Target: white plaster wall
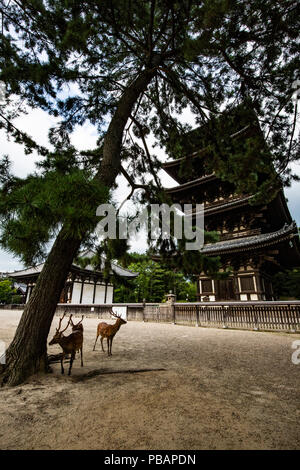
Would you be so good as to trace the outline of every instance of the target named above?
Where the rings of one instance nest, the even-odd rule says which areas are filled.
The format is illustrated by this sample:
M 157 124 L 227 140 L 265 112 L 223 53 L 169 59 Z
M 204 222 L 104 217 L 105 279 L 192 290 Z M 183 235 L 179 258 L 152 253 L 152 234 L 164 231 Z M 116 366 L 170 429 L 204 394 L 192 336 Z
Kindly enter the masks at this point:
M 81 284 L 81 283 L 74 282 L 73 287 L 73 289 L 71 303 L 75 304 L 79 304 L 80 302 Z
M 240 294 L 240 300 L 243 301 L 247 301 L 247 295 L 245 294 Z
M 256 294 L 250 294 L 250 299 L 253 300 L 258 300 L 258 295 Z
M 95 300 L 95 304 L 102 304 L 104 303 L 105 295 L 105 286 L 101 285 L 97 285 L 96 288 Z
M 113 286 L 107 286 L 107 294 L 106 303 L 112 303 L 113 299 Z
M 82 300 L 82 304 L 91 304 L 93 303 L 93 299 L 94 285 L 92 284 L 84 284 L 83 291 Z

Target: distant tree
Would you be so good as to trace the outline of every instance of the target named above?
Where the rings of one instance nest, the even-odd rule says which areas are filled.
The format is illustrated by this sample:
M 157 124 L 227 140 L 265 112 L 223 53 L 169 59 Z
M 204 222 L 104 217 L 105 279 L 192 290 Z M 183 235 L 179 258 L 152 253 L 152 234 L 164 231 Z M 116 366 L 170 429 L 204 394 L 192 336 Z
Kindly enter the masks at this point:
M 132 258 L 137 260 L 130 263 L 127 267 L 131 270 L 140 274 L 134 279 L 121 284 L 115 281 L 114 298 L 115 302 L 142 302 L 144 298 L 148 302 L 161 302 L 165 300 L 165 295 L 170 291 L 176 294 L 178 301 L 196 301 L 196 285 L 181 273 L 170 269 L 162 264 L 151 260 L 147 254 L 142 255 L 133 253 Z
M 12 295 L 11 300 L 11 304 L 19 304 L 23 303 L 23 297 L 21 295 L 17 294 L 18 295 Z
M 292 270 L 288 270 L 281 272 L 277 273 L 272 279 L 274 291 L 276 298 L 283 299 L 293 299 L 300 300 L 300 268 L 296 268 Z
M 17 293 L 16 292 L 11 281 L 9 280 L 4 280 L 0 281 L 0 303 L 3 303 L 8 304 L 12 302 L 12 296 Z

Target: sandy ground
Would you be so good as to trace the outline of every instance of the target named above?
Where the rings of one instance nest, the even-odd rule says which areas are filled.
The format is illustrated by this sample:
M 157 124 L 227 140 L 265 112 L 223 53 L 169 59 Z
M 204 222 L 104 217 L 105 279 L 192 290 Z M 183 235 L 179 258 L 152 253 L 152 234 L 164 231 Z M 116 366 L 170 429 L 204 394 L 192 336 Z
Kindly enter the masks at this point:
M 60 375 L 60 364 L 53 365 L 53 374 L 33 376 L 27 383 L 17 387 L 0 389 L 0 449 L 146 449 L 151 450 L 188 449 L 300 449 L 300 408 L 299 385 L 300 365 L 294 365 L 291 360 L 293 340 L 300 339 L 300 335 L 188 327 L 165 324 L 130 322 L 121 327 L 114 340 L 112 358 L 101 352 L 99 342 L 96 352 L 92 351 L 98 319 L 84 319 L 84 368 L 80 367 L 79 356 L 74 360 L 72 377 Z M 0 310 L 0 339 L 8 344 L 12 338 L 21 313 Z M 51 346 L 49 352 L 60 352 L 60 346 Z M 53 334 L 55 325 L 59 320 L 55 317 L 49 337 Z

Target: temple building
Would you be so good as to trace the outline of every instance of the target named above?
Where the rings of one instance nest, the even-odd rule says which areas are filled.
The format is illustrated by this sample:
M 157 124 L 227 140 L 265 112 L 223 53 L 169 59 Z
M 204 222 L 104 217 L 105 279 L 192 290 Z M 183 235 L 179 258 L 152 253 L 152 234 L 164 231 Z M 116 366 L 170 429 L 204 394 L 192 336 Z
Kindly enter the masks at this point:
M 174 203 L 185 204 L 204 204 L 204 226 L 206 231 L 217 231 L 219 235 L 219 241 L 207 244 L 202 248 L 202 253 L 210 257 L 220 257 L 221 263 L 221 272 L 231 267 L 231 274 L 225 279 L 212 279 L 203 273 L 199 273 L 198 284 L 198 301 L 236 301 L 275 300 L 272 284 L 272 276 L 280 270 L 300 266 L 300 249 L 298 229 L 290 214 L 283 191 L 279 190 L 271 202 L 255 204 L 251 204 L 252 194 L 237 194 L 232 183 L 219 179 L 214 172 L 205 168 L 203 156 L 205 149 L 197 146 L 197 133 L 197 129 L 185 136 L 187 147 L 194 150 L 181 157 L 168 162 L 163 165 L 164 170 L 179 184 L 166 190 Z M 253 127 L 257 126 L 257 121 L 245 123 L 240 120 L 236 120 L 234 132 L 224 135 L 224 139 L 238 138 L 245 139 Z M 191 218 L 196 214 L 190 213 Z M 198 144 L 202 140 L 198 138 Z M 190 137 L 193 142 L 189 142 Z
M 100 304 L 113 304 L 113 297 L 114 287 L 112 281 L 104 281 L 103 270 L 95 270 L 90 263 L 85 268 L 73 263 L 61 294 L 59 303 L 83 304 L 87 305 Z M 7 273 L 6 274 L 7 277 L 11 278 L 16 282 L 26 284 L 27 287 L 25 297 L 27 303 L 40 273 L 43 269 L 44 263 L 23 270 Z M 139 273 L 135 273 L 124 268 L 111 261 L 111 275 L 118 276 L 127 279 L 131 279 L 137 277 Z M 91 258 L 95 253 L 89 250 L 80 253 L 80 258 Z M 103 266 L 104 268 L 104 259 Z

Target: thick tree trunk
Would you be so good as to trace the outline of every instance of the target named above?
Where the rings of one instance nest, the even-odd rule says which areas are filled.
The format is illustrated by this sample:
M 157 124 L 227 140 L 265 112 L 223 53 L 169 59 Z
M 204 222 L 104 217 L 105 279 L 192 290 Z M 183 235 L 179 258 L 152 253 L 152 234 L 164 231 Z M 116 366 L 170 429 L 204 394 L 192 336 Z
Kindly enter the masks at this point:
M 40 371 L 46 371 L 48 367 L 47 362 L 47 339 L 55 310 L 69 270 L 76 253 L 80 246 L 81 240 L 77 238 L 66 238 L 63 228 L 57 238 L 47 259 L 30 298 L 25 308 L 17 329 L 15 336 L 6 353 L 6 365 L 3 376 L 2 382 L 11 385 L 17 385 L 21 383 L 29 376 Z
M 67 236 L 63 227 L 53 246 L 28 303 L 25 308 L 14 338 L 6 353 L 7 362 L 2 377 L 2 383 L 13 386 L 21 383 L 31 375 L 37 372 L 47 370 L 47 339 L 51 324 L 63 286 L 73 260 L 80 246 L 82 239 Z M 122 137 L 125 125 L 139 96 L 147 87 L 155 73 L 155 68 L 143 71 L 125 91 L 119 102 L 117 109 L 108 129 L 104 142 L 103 157 L 99 170 L 95 177 L 100 183 L 110 188 L 113 184 L 120 170 Z

